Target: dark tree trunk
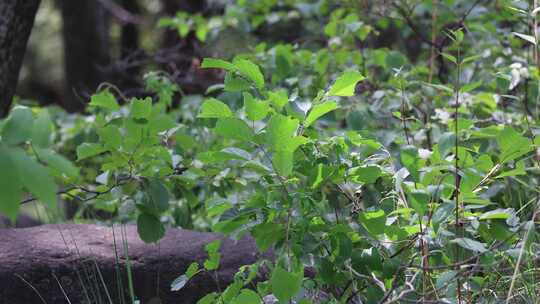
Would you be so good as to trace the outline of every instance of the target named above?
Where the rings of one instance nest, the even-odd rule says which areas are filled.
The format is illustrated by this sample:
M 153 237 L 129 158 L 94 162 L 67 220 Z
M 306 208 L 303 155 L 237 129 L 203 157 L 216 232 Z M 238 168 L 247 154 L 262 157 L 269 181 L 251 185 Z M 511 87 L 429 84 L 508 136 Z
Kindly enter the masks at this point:
M 137 62 L 144 54 L 140 48 L 140 37 L 139 24 L 131 20 L 125 20 L 121 23 L 120 51 L 120 56 L 119 61 L 125 63 Z M 140 66 L 127 64 L 124 68 L 122 64 L 117 67 L 113 67 L 113 73 L 115 73 L 115 78 L 120 88 L 126 93 L 141 87 Z M 140 16 L 141 12 L 141 8 L 137 0 L 120 0 L 118 2 L 122 9 L 133 16 Z
M 138 25 L 133 23 L 127 23 L 122 26 L 121 35 L 121 56 L 124 57 L 128 56 L 139 49 L 139 32 Z M 130 13 L 135 15 L 139 15 L 141 13 L 141 9 L 137 0 L 121 0 L 121 4 L 124 9 Z
M 84 110 L 88 97 L 100 83 L 108 79 L 104 69 L 110 62 L 109 41 L 109 16 L 106 9 L 96 0 L 59 0 L 62 12 L 66 89 L 65 97 L 62 104 L 65 109 L 71 112 L 75 112 Z
M 15 91 L 19 74 L 23 59 L 28 39 L 33 25 L 35 16 L 41 0 L 2 0 L 0 3 L 0 118 L 5 117 L 9 111 Z

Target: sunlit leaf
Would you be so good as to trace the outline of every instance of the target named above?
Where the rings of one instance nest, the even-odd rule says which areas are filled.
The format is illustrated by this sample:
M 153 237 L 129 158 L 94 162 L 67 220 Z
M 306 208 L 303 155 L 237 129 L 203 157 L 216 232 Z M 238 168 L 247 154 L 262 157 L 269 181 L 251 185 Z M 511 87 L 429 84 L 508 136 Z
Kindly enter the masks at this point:
M 356 84 L 366 78 L 362 74 L 356 71 L 349 70 L 336 79 L 334 83 L 330 88 L 328 95 L 331 96 L 353 96 L 355 91 Z
M 204 101 L 201 107 L 200 114 L 196 117 L 203 118 L 212 118 L 231 117 L 234 115 L 227 105 L 221 101 L 214 98 L 209 98 Z

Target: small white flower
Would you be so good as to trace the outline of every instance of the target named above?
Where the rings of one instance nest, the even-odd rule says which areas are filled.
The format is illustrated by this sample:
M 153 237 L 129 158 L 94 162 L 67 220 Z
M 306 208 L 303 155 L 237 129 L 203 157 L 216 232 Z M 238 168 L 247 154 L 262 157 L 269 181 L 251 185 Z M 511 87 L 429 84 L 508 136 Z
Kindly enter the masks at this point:
M 419 156 L 420 158 L 425 160 L 429 159 L 433 152 L 427 149 L 420 149 L 418 150 Z
M 493 64 L 494 67 L 500 67 L 498 66 L 504 65 L 502 64 L 506 61 L 501 57 L 497 57 L 494 63 Z
M 521 75 L 520 74 L 519 69 L 512 69 L 511 72 L 511 79 L 509 87 L 509 90 L 511 90 L 515 88 L 519 83 L 521 79 Z
M 518 69 L 522 67 L 522 64 L 518 62 L 514 62 L 516 63 L 512 63 L 509 67 L 512 69 Z
M 183 157 L 177 154 L 173 154 L 171 158 L 172 159 L 172 163 L 173 167 L 175 167 L 182 161 Z
M 526 78 L 528 78 L 530 76 L 528 68 L 524 67 L 520 68 L 519 70 L 521 77 Z
M 442 109 L 435 109 L 435 116 L 434 118 L 439 120 L 442 122 L 440 123 L 447 124 L 450 120 L 450 116 L 451 116 L 449 112 Z
M 263 298 L 263 302 L 266 304 L 274 304 L 279 302 L 277 298 L 272 294 L 271 294 L 269 295 L 268 295 Z
M 417 142 L 422 142 L 422 141 L 426 140 L 427 136 L 426 135 L 426 130 L 424 129 L 422 129 L 415 134 L 414 135 L 414 140 Z
M 199 160 L 193 160 L 191 165 L 195 168 L 199 169 L 203 168 L 204 164 L 204 163 Z
M 331 38 L 328 42 L 329 46 L 336 45 L 338 46 L 342 44 L 341 38 L 339 37 L 335 37 Z
M 520 62 L 516 62 L 510 65 L 511 70 L 510 75 L 511 73 L 511 81 L 509 87 L 510 90 L 514 89 L 520 82 L 523 78 L 527 78 L 530 77 L 529 71 L 528 68 L 521 63 Z
M 471 94 L 464 92 L 466 93 L 459 94 L 458 99 L 458 104 L 461 106 L 468 106 L 472 105 L 473 101 L 473 97 Z M 455 105 L 456 100 L 455 99 L 451 99 L 450 101 L 449 99 L 449 106 L 454 107 L 455 107 L 456 103 Z
M 501 99 L 501 95 L 497 94 L 494 94 L 493 97 L 495 101 L 496 105 L 497 103 L 498 105 Z

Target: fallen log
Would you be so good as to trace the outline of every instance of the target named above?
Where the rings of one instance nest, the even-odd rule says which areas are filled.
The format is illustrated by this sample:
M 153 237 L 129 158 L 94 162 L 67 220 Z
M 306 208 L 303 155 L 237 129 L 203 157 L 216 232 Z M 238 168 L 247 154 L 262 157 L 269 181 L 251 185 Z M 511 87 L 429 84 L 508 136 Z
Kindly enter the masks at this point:
M 44 303 L 51 304 L 70 303 L 131 303 L 121 227 L 106 227 L 94 225 L 64 224 L 66 225 L 46 225 L 29 228 L 0 230 L 0 303 L 19 304 Z M 124 233 L 132 273 L 133 289 L 137 299 L 144 303 L 193 303 L 206 294 L 219 288 L 216 283 L 222 288 L 230 283 L 239 266 L 253 264 L 260 256 L 252 239 L 246 238 L 237 241 L 212 233 L 206 233 L 177 229 L 169 229 L 159 244 L 145 244 L 139 238 L 135 226 L 125 225 Z M 214 279 L 213 275 L 202 273 L 191 279 L 184 288 L 176 292 L 170 291 L 170 284 L 175 278 L 184 273 L 188 266 L 195 261 L 201 263 L 208 257 L 203 246 L 219 238 L 222 239 L 221 252 L 221 263 Z

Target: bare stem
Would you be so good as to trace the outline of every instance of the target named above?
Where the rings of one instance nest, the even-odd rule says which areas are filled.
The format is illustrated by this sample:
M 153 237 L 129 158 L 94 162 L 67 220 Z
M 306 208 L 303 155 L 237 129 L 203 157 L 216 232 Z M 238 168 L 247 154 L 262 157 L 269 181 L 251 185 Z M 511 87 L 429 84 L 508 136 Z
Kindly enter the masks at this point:
M 454 171 L 455 181 L 455 191 L 454 195 L 455 203 L 455 230 L 458 237 L 461 235 L 460 231 L 461 231 L 459 194 L 460 194 L 459 160 L 458 153 L 459 138 L 458 134 L 459 130 L 458 126 L 459 116 L 459 109 L 460 83 L 461 66 L 460 49 L 460 45 L 458 45 L 457 52 L 457 71 L 455 91 L 454 117 L 455 149 Z M 463 300 L 461 290 L 461 283 L 458 275 L 457 280 L 456 288 L 458 301 L 459 304 L 463 303 Z M 459 245 L 456 244 L 456 262 L 459 262 L 460 250 L 461 252 Z M 460 270 L 457 266 L 455 270 Z

